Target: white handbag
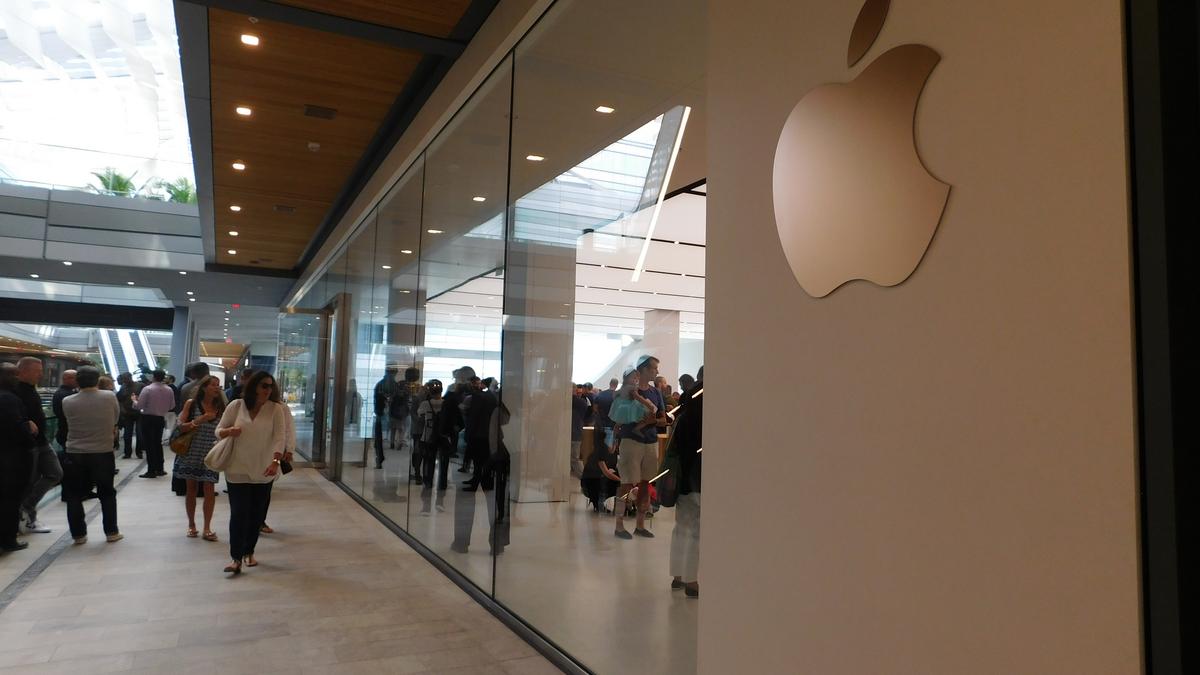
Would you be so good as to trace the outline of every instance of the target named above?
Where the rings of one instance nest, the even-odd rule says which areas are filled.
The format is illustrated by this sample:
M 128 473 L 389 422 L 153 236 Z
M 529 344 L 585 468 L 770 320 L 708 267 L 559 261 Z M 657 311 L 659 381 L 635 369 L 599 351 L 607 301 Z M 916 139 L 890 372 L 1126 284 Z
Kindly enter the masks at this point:
M 234 437 L 227 437 L 217 441 L 206 455 L 203 463 L 209 468 L 215 471 L 222 472 L 226 470 L 232 462 L 234 455 Z

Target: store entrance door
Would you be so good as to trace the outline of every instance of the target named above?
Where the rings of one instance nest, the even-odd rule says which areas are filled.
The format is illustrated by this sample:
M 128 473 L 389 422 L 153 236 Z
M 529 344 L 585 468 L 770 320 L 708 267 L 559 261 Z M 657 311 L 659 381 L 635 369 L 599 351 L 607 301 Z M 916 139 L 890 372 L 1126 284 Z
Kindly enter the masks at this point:
M 346 328 L 346 312 L 350 307 L 347 293 L 337 294 L 324 311 L 328 339 L 321 355 L 322 363 L 319 369 L 323 381 L 320 418 L 321 422 L 320 436 L 323 449 L 322 456 L 324 463 L 321 473 L 331 480 L 339 480 L 341 476 L 342 432 L 345 422 L 345 399 L 347 388 L 348 357 L 349 351 L 349 332 Z

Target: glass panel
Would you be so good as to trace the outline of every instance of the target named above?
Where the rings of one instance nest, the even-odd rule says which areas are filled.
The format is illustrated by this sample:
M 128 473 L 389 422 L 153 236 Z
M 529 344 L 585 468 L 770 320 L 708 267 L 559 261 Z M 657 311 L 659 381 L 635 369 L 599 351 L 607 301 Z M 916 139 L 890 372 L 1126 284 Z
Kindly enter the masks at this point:
M 490 453 L 487 429 L 497 400 L 494 392 L 479 391 L 479 378 L 496 378 L 500 371 L 501 302 L 503 295 L 505 208 L 511 79 L 510 62 L 505 62 L 480 88 L 426 152 L 419 287 L 424 318 L 423 380 L 439 379 L 444 385 L 445 398 L 430 401 L 428 419 L 433 420 L 432 408 L 437 407 L 439 430 L 422 449 L 427 462 L 424 475 L 433 474 L 433 486 L 423 486 L 419 497 L 411 500 L 409 531 L 483 589 L 492 590 L 492 561 L 489 549 L 490 517 L 495 511 L 495 486 L 489 475 L 477 491 L 447 490 L 467 475 L 450 469 L 464 458 L 476 467 L 485 468 Z
M 372 332 L 379 324 L 375 316 L 383 316 L 383 307 L 373 300 L 375 243 L 376 233 L 375 217 L 373 212 L 365 226 L 356 233 L 348 245 L 345 292 L 345 328 L 348 333 L 349 354 L 344 355 L 347 366 L 347 378 L 343 406 L 341 481 L 361 495 L 368 465 L 374 466 L 372 435 L 374 416 L 370 395 L 370 384 L 378 378 L 372 368 Z
M 341 408 L 344 404 L 345 378 L 344 367 L 346 362 L 340 348 L 344 341 L 342 333 L 347 330 L 346 323 L 347 307 L 340 303 L 345 286 L 346 254 L 344 250 L 324 274 L 322 287 L 325 296 L 320 300 L 323 310 L 328 311 L 326 366 L 323 373 L 325 379 L 321 404 L 325 472 L 330 477 L 339 478 L 340 465 L 341 427 L 343 416 Z
M 631 484 L 656 477 L 660 463 L 658 433 L 653 423 L 622 443 L 621 480 L 609 480 L 618 463 L 592 403 L 610 379 L 647 352 L 661 359 L 661 372 L 672 384 L 681 373 L 681 312 L 703 313 L 703 219 L 673 226 L 685 231 L 699 229 L 699 247 L 687 245 L 694 233 L 663 241 L 650 228 L 666 227 L 661 200 L 672 185 L 681 137 L 690 139 L 686 121 L 703 101 L 705 9 L 685 0 L 592 2 L 560 0 L 516 48 L 511 164 L 511 217 L 506 263 L 503 404 L 511 415 L 501 429 L 512 462 L 507 496 L 511 512 L 510 551 L 496 559 L 495 597 L 594 672 L 617 672 L 633 662 L 648 673 L 694 673 L 697 605 L 670 591 L 672 534 L 676 509 L 662 509 L 645 519 L 616 519 L 604 509 L 625 504 L 608 498 L 630 494 Z M 658 390 L 646 391 L 658 413 L 667 407 Z M 612 33 L 601 27 L 620 25 L 621 49 L 612 48 Z M 575 382 L 602 382 L 592 395 L 576 388 Z M 561 599 L 588 596 L 586 612 Z M 630 536 L 638 524 L 649 537 L 617 538 L 616 530 Z
M 372 413 L 378 412 L 373 428 L 376 458 L 383 457 L 382 467 L 377 466 L 368 472 L 363 495 L 399 525 L 407 526 L 413 448 L 412 419 L 421 383 L 420 346 L 423 342 L 420 311 L 419 261 L 423 175 L 423 161 L 418 161 L 380 203 L 373 269 L 373 330 L 371 335 Z
M 292 412 L 296 429 L 298 453 L 309 460 L 313 460 L 313 421 L 315 412 L 319 362 L 323 351 L 328 347 L 322 340 L 322 315 L 300 310 L 296 313 L 280 314 L 280 341 L 278 366 L 276 371 L 284 401 Z

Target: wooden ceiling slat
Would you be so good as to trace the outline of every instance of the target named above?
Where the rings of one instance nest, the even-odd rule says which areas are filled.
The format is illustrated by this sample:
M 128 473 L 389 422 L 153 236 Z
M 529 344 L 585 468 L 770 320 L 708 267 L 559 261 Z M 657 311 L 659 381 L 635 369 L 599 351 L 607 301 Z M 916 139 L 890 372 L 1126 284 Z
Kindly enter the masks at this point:
M 445 38 L 449 36 L 471 3 L 470 0 L 275 0 L 283 4 L 351 19 Z

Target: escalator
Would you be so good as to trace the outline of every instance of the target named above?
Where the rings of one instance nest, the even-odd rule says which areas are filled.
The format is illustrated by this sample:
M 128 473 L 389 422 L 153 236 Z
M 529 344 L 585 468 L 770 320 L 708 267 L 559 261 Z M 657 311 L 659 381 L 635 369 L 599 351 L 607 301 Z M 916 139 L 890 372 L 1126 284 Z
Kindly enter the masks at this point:
M 124 372 L 139 373 L 139 365 L 144 364 L 153 369 L 157 366 L 157 362 L 144 331 L 138 331 L 122 329 L 99 329 L 101 356 L 105 370 L 114 376 Z

